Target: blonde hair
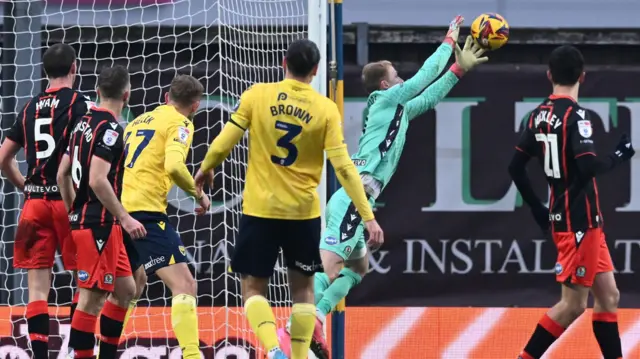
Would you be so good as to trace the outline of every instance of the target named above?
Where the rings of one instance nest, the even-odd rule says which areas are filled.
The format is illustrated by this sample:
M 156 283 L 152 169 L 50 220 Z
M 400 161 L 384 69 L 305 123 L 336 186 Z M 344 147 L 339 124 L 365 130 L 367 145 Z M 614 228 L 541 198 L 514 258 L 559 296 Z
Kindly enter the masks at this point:
M 389 69 L 392 65 L 391 61 L 383 60 L 381 61 L 373 62 L 368 64 L 363 67 L 362 74 L 362 81 L 366 90 L 368 94 L 380 89 L 380 82 L 386 78 L 388 74 Z

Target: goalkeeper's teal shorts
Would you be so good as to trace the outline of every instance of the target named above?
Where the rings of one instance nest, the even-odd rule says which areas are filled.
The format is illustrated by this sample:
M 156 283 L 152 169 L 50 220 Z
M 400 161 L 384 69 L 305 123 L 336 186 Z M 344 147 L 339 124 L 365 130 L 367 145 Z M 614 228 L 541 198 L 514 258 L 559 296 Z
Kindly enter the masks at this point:
M 368 238 L 364 224 L 360 216 L 351 200 L 342 187 L 330 198 L 325 211 L 326 219 L 326 227 L 320 243 L 320 249 L 335 253 L 345 260 L 363 258 L 367 253 L 366 242 Z M 369 202 L 373 208 L 375 202 L 374 198 L 369 198 Z

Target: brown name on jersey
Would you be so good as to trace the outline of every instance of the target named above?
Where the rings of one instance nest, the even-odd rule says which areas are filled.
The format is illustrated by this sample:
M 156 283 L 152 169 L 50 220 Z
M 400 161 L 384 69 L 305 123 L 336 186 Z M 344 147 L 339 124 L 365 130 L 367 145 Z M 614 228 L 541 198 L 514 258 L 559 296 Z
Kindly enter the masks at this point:
M 270 109 L 272 117 L 286 115 L 298 118 L 302 122 L 308 124 L 313 118 L 313 116 L 305 110 L 293 105 L 288 105 L 280 104 L 278 105 L 270 106 Z

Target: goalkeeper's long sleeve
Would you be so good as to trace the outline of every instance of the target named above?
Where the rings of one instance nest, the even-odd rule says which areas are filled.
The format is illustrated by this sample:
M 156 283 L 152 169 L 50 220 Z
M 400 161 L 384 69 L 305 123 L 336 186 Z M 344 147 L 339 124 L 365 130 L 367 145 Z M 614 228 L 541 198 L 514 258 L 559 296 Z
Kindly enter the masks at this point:
M 388 95 L 399 103 L 403 104 L 409 101 L 422 92 L 424 88 L 437 78 L 444 69 L 449 60 L 453 51 L 452 41 L 444 41 L 438 48 L 424 63 L 416 74 L 402 84 L 392 87 L 385 91 Z
M 361 179 L 348 153 L 346 146 L 336 148 L 330 149 L 326 151 L 327 156 L 335 170 L 336 175 L 339 181 L 354 204 L 361 217 L 365 222 L 375 218 L 371 207 L 367 199 Z
M 427 111 L 434 108 L 451 90 L 459 81 L 459 77 L 455 74 L 453 70 L 449 70 L 439 79 L 418 96 L 407 103 L 405 107 L 405 112 L 409 119 L 413 119 Z
M 220 133 L 215 139 L 209 148 L 201 166 L 201 171 L 206 172 L 220 165 L 229 154 L 232 149 L 244 135 L 245 130 L 241 128 L 230 120 L 224 127 Z
M 196 197 L 196 189 L 194 180 L 185 163 L 185 159 L 184 154 L 178 151 L 169 151 L 165 153 L 165 158 L 164 167 L 166 172 L 172 181 L 181 189 L 191 196 Z

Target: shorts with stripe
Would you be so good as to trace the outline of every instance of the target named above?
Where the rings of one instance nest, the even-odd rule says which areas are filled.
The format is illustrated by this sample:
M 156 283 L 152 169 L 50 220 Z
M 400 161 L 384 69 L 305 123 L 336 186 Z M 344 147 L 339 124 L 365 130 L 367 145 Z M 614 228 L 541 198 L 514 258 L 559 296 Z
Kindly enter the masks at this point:
M 341 257 L 345 260 L 363 258 L 367 253 L 366 243 L 368 236 L 364 224 L 352 201 L 343 188 L 340 188 L 330 199 L 325 210 L 326 226 L 319 249 L 333 252 Z M 369 198 L 369 202 L 373 208 L 375 202 L 374 198 Z

